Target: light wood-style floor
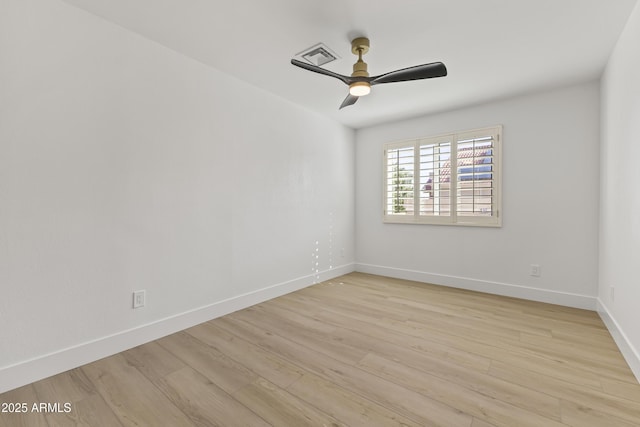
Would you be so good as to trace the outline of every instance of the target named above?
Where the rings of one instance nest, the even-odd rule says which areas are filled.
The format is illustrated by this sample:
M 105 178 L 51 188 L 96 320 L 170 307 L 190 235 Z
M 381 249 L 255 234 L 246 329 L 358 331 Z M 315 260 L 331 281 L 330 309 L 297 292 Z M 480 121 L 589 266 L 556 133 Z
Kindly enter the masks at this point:
M 256 426 L 425 426 L 590 427 L 640 426 L 640 387 L 597 314 L 593 312 L 357 273 L 352 273 L 226 316 L 19 389 L 0 395 L 0 402 L 48 402 L 71 403 L 71 413 L 0 414 L 0 426 Z

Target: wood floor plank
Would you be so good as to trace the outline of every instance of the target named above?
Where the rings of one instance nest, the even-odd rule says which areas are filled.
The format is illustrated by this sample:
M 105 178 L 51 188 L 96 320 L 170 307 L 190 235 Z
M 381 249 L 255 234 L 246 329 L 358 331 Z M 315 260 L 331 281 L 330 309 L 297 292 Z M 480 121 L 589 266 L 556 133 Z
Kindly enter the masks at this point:
M 601 381 L 605 393 L 635 402 L 640 402 L 640 384 L 631 382 L 632 376 L 628 376 L 624 381 L 615 380 L 607 378 L 603 378 Z
M 358 297 L 356 293 L 349 290 L 345 290 L 348 286 L 339 287 L 340 294 L 327 294 L 324 289 L 306 288 L 302 290 L 300 298 L 308 297 L 315 298 L 320 298 L 324 303 L 336 308 L 347 312 L 352 311 L 374 316 L 403 321 L 409 318 L 407 314 L 397 310 L 392 310 L 385 308 L 379 308 L 370 304 L 364 305 L 360 303 L 362 299 Z M 354 300 L 360 301 L 358 304 L 353 304 Z
M 403 338 L 408 335 L 433 338 L 440 343 L 444 342 L 438 339 L 442 337 L 445 339 L 444 343 L 451 342 L 451 334 L 462 339 L 454 339 L 454 345 L 459 347 L 463 352 L 472 353 L 476 350 L 478 354 L 489 358 L 507 356 L 515 352 L 521 354 L 521 360 L 530 365 L 532 361 L 539 361 L 538 365 L 541 371 L 555 370 L 558 375 L 562 375 L 586 386 L 601 388 L 600 379 L 577 367 L 568 367 L 564 360 L 560 362 L 547 352 L 541 352 L 541 348 L 533 346 L 522 346 L 518 343 L 510 340 L 503 340 L 499 337 L 492 337 L 481 331 L 476 330 L 472 331 L 465 327 L 460 327 L 456 325 L 451 326 L 446 322 L 433 321 L 425 322 L 392 322 L 385 325 L 397 330 Z M 492 344 L 490 346 L 484 345 L 485 341 Z M 525 302 L 525 306 L 529 308 L 529 302 Z M 586 314 L 582 311 L 578 310 L 578 314 Z M 382 323 L 386 319 L 377 319 Z M 518 299 L 513 303 L 520 304 Z M 627 376 L 627 371 L 622 374 Z
M 230 394 L 242 387 L 253 382 L 258 377 L 254 372 L 208 345 L 190 335 L 185 332 L 180 332 L 158 340 L 160 345 L 187 364 L 208 378 L 218 386 Z
M 458 336 L 456 332 L 451 332 L 449 329 L 426 324 L 394 322 L 386 326 L 404 335 L 419 337 L 453 347 L 459 350 L 482 356 L 489 359 L 516 364 L 526 369 L 532 369 L 541 373 L 559 377 L 586 387 L 601 389 L 600 377 L 579 367 L 566 362 L 556 360 L 529 348 L 521 347 L 516 343 L 510 343 L 503 341 L 485 341 L 481 339 L 477 339 L 470 335 L 463 337 Z
M 57 402 L 60 396 L 64 396 L 65 402 L 74 403 L 87 398 L 96 393 L 95 387 L 80 368 L 78 368 L 53 376 L 33 384 L 38 398 L 41 402 Z
M 473 420 L 471 427 L 496 427 L 495 425 L 478 418 L 474 417 Z
M 130 365 L 122 355 L 118 354 L 84 366 L 83 370 L 95 385 L 102 397 L 124 426 L 155 426 L 166 425 L 191 427 L 194 425 L 183 412 L 167 399 L 165 395 L 140 373 L 134 366 Z
M 258 427 L 270 425 L 244 405 L 213 383 L 209 379 L 188 366 L 170 374 L 166 378 L 165 392 L 173 403 L 183 411 L 196 426 L 254 426 Z
M 417 423 L 388 409 L 317 375 L 308 372 L 304 376 L 288 387 L 287 391 L 346 424 L 352 426 L 367 426 L 426 427 L 425 423 Z
M 35 390 L 34 385 L 30 384 L 13 390 L 0 395 L 0 404 L 6 405 L 0 413 L 0 427 L 48 427 L 44 413 L 32 410 L 34 404 L 39 404 L 40 402 Z
M 270 300 L 268 303 L 260 304 L 253 307 L 274 315 L 281 319 L 285 319 L 289 323 L 293 323 L 304 330 L 322 334 L 331 334 L 336 330 L 336 326 L 325 322 L 320 321 L 309 315 L 309 313 L 300 313 L 280 307 L 276 304 L 272 304 Z
M 282 388 L 286 388 L 306 373 L 303 369 L 285 359 L 254 344 L 240 338 L 217 326 L 217 322 L 207 322 L 184 331 L 210 345 L 242 365 L 250 367 L 253 372 Z
M 316 409 L 311 405 L 264 379 L 259 378 L 252 383 L 247 385 L 235 392 L 233 396 L 247 406 L 252 407 L 254 411 L 273 426 L 322 426 L 341 427 L 345 425 L 329 415 Z
M 238 402 L 208 378 L 186 364 L 172 353 L 156 342 L 151 342 L 122 353 L 123 357 L 133 366 L 139 370 L 177 407 L 190 418 L 193 423 L 198 426 L 233 426 L 250 425 L 260 426 L 268 424 L 243 405 Z
M 27 402 L 29 413 L 19 414 L 0 413 L 0 427 L 135 426 L 318 426 L 339 426 L 554 427 L 619 427 L 640 426 L 640 386 L 596 312 L 360 273 L 351 273 L 210 321 L 119 354 L 0 395 L 0 402 Z M 32 405 L 70 402 L 72 410 L 64 413 L 31 411 Z
M 372 350 L 382 342 L 390 344 L 395 348 L 406 349 L 411 349 L 438 359 L 443 359 L 474 370 L 486 372 L 489 368 L 491 359 L 431 340 L 425 339 L 425 337 L 411 336 L 399 333 L 395 330 L 388 328 L 384 320 L 363 316 L 358 314 L 338 312 L 327 308 L 314 315 L 316 319 L 342 327 L 334 332 L 346 342 L 353 343 L 352 337 L 345 337 L 346 331 L 351 331 L 357 334 L 368 343 L 367 350 Z
M 284 317 L 271 313 L 268 315 L 258 307 L 252 308 L 235 313 L 233 317 L 239 319 L 244 320 L 255 325 L 260 325 L 260 327 L 287 337 L 302 345 L 329 356 L 348 364 L 354 364 L 366 354 L 366 351 L 354 348 L 347 345 L 339 340 L 335 339 L 332 335 L 318 332 L 295 325 L 290 322 Z
M 534 411 L 546 417 L 560 421 L 560 410 L 559 399 L 548 395 L 489 375 L 483 371 L 474 370 L 459 366 L 454 363 L 449 363 L 447 359 L 435 358 L 407 349 L 380 345 L 376 345 L 372 350 L 363 360 L 376 356 L 380 356 L 384 358 L 431 375 L 448 382 L 482 394 L 494 399 L 500 400 L 526 410 Z M 351 342 L 357 341 L 357 337 L 352 335 L 347 338 Z
M 462 387 L 434 376 L 396 362 L 370 354 L 358 364 L 370 372 L 388 380 L 401 383 L 406 387 L 425 396 L 456 407 L 475 417 L 483 418 L 500 427 L 520 426 L 525 427 L 562 427 L 561 423 L 545 416 L 541 411 L 534 412 L 518 408 L 508 403 L 471 390 L 466 390 Z
M 617 345 L 608 332 L 604 332 L 601 330 L 591 330 L 591 333 L 586 334 L 584 330 L 578 332 L 565 330 L 553 329 L 551 331 L 551 336 L 566 343 L 576 343 L 585 345 L 589 348 L 602 349 L 610 350 L 615 352 L 619 352 Z
M 604 426 L 609 427 L 638 427 L 638 424 L 629 422 L 608 414 L 603 413 L 590 407 L 575 403 L 571 401 L 563 400 L 561 404 L 562 408 L 562 421 L 567 425 L 574 427 L 600 427 Z
M 551 373 L 585 386 L 601 389 L 600 377 L 573 366 L 569 363 L 558 362 L 557 360 L 543 357 L 535 351 L 509 343 L 483 342 L 484 340 L 471 339 L 471 335 L 466 335 L 467 339 L 461 339 L 448 329 L 425 324 L 407 324 L 407 322 L 388 321 L 380 319 L 384 327 L 392 331 L 400 338 L 411 337 L 428 342 L 433 346 L 442 346 L 453 349 L 452 351 L 469 354 L 489 360 L 498 360 L 518 363 L 525 367 L 532 367 L 542 373 Z M 364 331 L 370 332 L 369 328 Z
M 426 397 L 410 389 L 404 387 L 336 359 L 276 334 L 264 334 L 261 326 L 233 316 L 228 316 L 222 324 L 249 340 L 268 350 L 278 354 L 314 373 L 352 392 L 362 395 L 387 408 L 426 425 L 468 426 L 471 417 L 456 409 Z
M 452 347 L 444 346 L 415 337 L 400 336 L 381 326 L 372 327 L 370 324 L 366 329 L 339 328 L 334 332 L 334 336 L 346 344 L 366 351 L 389 356 L 395 359 L 408 361 L 419 360 L 421 365 L 425 366 L 434 365 L 436 370 L 441 368 L 443 364 L 463 367 L 465 371 L 487 372 L 490 365 L 489 359 L 466 352 L 461 352 Z M 335 319 L 335 314 L 329 316 Z
M 159 342 L 150 342 L 123 352 L 122 355 L 130 365 L 135 367 L 148 379 L 155 384 L 162 380 L 168 375 L 181 369 L 187 366 L 184 362 L 160 345 Z
M 81 368 L 76 368 L 33 384 L 40 402 L 58 402 L 63 408 L 61 412 L 44 414 L 49 427 L 85 426 L 90 427 L 107 426 L 121 426 L 120 422 L 101 396 L 97 392 L 94 385 Z M 69 404 L 70 412 L 66 412 L 65 404 Z
M 551 330 L 547 328 L 525 321 L 518 321 L 517 316 L 512 316 L 513 321 L 506 324 L 497 316 L 493 313 L 475 307 L 471 308 L 463 308 L 453 302 L 439 301 L 435 304 L 433 301 L 425 302 L 417 301 L 409 297 L 389 297 L 386 301 L 398 304 L 407 309 L 412 319 L 420 321 L 424 320 L 425 314 L 429 314 L 431 317 L 436 316 L 439 320 L 457 318 L 461 324 L 476 329 L 490 329 L 506 337 L 517 339 L 522 332 L 526 332 L 532 335 L 538 335 L 551 337 Z
M 506 363 L 498 362 L 493 362 L 489 372 L 493 376 L 537 390 L 542 390 L 546 393 L 557 398 L 570 401 L 606 414 L 632 422 L 636 422 L 640 426 L 640 401 L 633 401 L 590 388 L 581 386 L 550 375 L 545 375 Z
M 576 327 L 583 328 L 587 326 L 598 330 L 607 335 L 606 328 L 595 312 L 591 311 L 501 296 L 494 295 L 454 288 L 360 273 L 352 273 L 340 279 L 352 286 L 358 286 L 365 291 L 369 288 L 384 289 L 388 295 L 401 295 L 411 298 L 420 298 L 420 294 L 428 293 L 435 305 L 450 304 L 453 308 L 458 307 L 461 312 L 468 309 L 477 310 L 484 314 L 490 313 L 500 317 L 508 317 L 511 321 L 520 319 L 530 324 L 537 325 L 550 329 L 555 328 Z
M 76 402 L 72 406 L 72 411 L 67 414 L 47 414 L 46 417 L 49 427 L 120 427 L 123 425 L 119 420 L 115 414 L 99 394 L 93 394 L 81 400 Z
M 565 360 L 569 359 L 574 362 L 578 362 L 584 365 L 591 366 L 599 372 L 601 367 L 616 368 L 617 371 L 622 371 L 624 377 L 627 376 L 628 365 L 618 350 L 593 348 L 584 344 L 573 342 L 568 342 L 550 337 L 544 337 L 533 335 L 526 333 L 522 333 L 520 341 L 525 348 L 530 349 L 535 349 L 539 351 L 542 349 L 552 357 L 561 358 Z
M 491 312 L 487 310 L 486 303 L 475 307 L 471 306 L 465 307 L 459 303 L 459 299 L 448 300 L 442 297 L 444 288 L 431 285 L 423 285 L 429 289 L 436 289 L 437 298 L 433 298 L 428 301 L 422 302 L 417 297 L 426 289 L 414 288 L 407 286 L 397 286 L 384 292 L 370 292 L 371 287 L 361 286 L 356 291 L 360 293 L 370 294 L 368 298 L 360 298 L 385 311 L 391 307 L 399 312 L 404 313 L 414 320 L 426 320 L 423 316 L 435 317 L 438 321 L 444 319 L 460 322 L 462 326 L 478 329 L 485 330 L 484 323 L 490 323 L 492 332 L 516 339 L 523 329 L 533 334 L 539 334 L 547 336 L 551 335 L 549 329 L 539 328 L 530 322 L 521 322 L 517 327 L 511 323 L 507 324 L 495 318 Z

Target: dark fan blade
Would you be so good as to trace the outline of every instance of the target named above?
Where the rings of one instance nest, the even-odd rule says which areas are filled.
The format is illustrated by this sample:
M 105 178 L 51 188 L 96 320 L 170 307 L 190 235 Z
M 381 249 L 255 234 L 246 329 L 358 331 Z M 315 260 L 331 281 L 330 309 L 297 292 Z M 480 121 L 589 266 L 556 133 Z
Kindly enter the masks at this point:
M 350 94 L 349 93 L 340 106 L 339 109 L 355 104 L 359 98 L 358 96 L 354 96 Z
M 340 80 L 347 85 L 351 83 L 352 79 L 351 77 L 342 75 L 311 64 L 309 64 L 292 58 L 291 63 L 294 65 L 307 70 L 339 79 Z
M 376 84 L 398 82 L 424 79 L 447 76 L 447 70 L 444 64 L 440 62 L 434 62 L 434 63 L 419 65 L 394 71 L 371 78 L 371 83 L 372 85 Z

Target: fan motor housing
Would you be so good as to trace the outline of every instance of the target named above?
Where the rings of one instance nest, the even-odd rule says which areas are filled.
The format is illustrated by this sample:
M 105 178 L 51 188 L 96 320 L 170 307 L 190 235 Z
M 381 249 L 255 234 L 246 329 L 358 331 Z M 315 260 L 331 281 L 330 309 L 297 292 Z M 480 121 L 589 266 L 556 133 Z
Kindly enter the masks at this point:
M 370 45 L 369 39 L 364 37 L 360 37 L 352 40 L 352 53 L 358 56 L 358 60 L 353 66 L 353 73 L 350 75 L 353 77 L 369 77 L 368 69 L 367 68 L 367 64 L 362 60 L 362 56 L 368 52 Z
M 351 76 L 354 77 L 369 77 L 368 69 L 367 68 L 367 64 L 363 61 L 357 61 L 353 66 L 353 72 Z

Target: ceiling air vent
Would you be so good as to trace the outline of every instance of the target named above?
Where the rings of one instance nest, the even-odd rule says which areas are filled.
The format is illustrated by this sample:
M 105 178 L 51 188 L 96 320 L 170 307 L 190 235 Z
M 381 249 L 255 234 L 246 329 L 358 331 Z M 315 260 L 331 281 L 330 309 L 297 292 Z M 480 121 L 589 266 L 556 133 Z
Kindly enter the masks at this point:
M 322 66 L 339 58 L 339 56 L 326 46 L 322 43 L 319 43 L 303 51 L 296 55 L 297 59 L 303 60 L 317 66 Z

